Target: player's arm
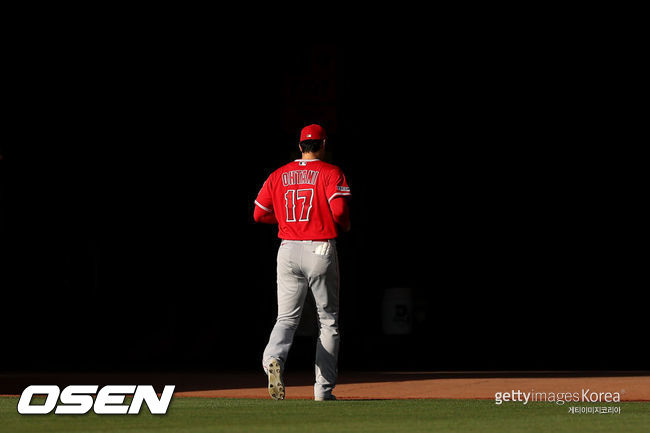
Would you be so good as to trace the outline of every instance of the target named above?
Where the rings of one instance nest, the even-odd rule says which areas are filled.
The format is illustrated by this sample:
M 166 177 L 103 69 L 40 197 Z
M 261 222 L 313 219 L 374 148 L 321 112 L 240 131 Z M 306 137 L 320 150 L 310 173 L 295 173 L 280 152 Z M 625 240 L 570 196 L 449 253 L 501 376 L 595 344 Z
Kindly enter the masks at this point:
M 272 190 L 272 185 L 273 181 L 271 175 L 264 183 L 258 194 L 257 198 L 254 202 L 254 213 L 253 217 L 255 222 L 270 224 L 277 224 L 278 222 L 275 216 L 273 207 Z
M 346 198 L 342 197 L 336 197 L 330 201 L 330 208 L 334 220 L 341 228 L 345 232 L 350 231 L 351 227 L 350 215 L 349 210 L 349 206 Z
M 330 175 L 327 180 L 326 192 L 328 196 L 328 201 L 333 218 L 336 224 L 340 226 L 342 230 L 346 232 L 350 230 L 350 215 L 348 201 L 349 196 L 351 195 L 350 190 L 344 175 L 338 168 L 330 173 Z
M 277 224 L 278 222 L 272 209 L 266 208 L 264 207 L 256 201 L 255 204 L 254 215 L 253 215 L 255 222 L 261 223 L 272 224 Z

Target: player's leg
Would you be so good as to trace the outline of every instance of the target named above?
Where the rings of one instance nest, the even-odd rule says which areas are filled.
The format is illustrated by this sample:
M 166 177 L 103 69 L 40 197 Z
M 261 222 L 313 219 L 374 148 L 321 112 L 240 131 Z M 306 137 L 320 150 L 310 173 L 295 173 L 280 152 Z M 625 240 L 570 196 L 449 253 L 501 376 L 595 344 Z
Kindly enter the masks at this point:
M 319 335 L 316 350 L 314 395 L 316 399 L 331 399 L 333 389 L 336 383 L 338 354 L 340 337 L 338 328 L 339 306 L 339 282 L 338 259 L 334 240 L 327 243 L 314 243 L 309 255 L 310 261 L 303 260 L 303 269 L 308 262 L 309 268 L 308 274 L 310 286 L 316 302 L 319 325 Z
M 305 298 L 308 288 L 308 281 L 299 269 L 300 242 L 283 241 L 278 251 L 277 262 L 277 290 L 278 312 L 277 319 L 263 354 L 263 365 L 266 371 L 270 362 L 274 359 L 278 361 L 282 370 L 293 341 L 294 335 L 299 323 Z

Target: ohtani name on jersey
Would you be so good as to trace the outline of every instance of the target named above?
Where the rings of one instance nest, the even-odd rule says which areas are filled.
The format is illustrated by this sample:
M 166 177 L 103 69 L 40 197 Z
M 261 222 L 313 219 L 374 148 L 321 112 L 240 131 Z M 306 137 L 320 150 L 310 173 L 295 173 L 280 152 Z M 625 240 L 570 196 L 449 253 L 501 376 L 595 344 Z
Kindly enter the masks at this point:
M 309 170 L 292 170 L 294 171 L 289 171 L 282 174 L 282 181 L 284 186 L 294 185 L 299 184 L 308 184 L 315 185 L 317 178 L 319 174 L 319 171 Z

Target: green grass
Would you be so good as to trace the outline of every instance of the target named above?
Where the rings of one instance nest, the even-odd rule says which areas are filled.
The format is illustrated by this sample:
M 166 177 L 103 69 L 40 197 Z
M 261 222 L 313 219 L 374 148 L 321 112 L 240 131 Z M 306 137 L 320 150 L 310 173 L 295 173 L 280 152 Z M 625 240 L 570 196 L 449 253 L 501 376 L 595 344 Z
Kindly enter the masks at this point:
M 551 403 L 505 403 L 498 406 L 491 400 L 399 400 L 318 402 L 301 400 L 274 401 L 270 400 L 236 399 L 174 398 L 167 415 L 150 415 L 144 404 L 140 415 L 97 415 L 93 413 L 79 416 L 61 415 L 19 415 L 16 410 L 18 398 L 4 397 L 0 399 L 0 432 L 181 432 L 300 432 L 353 433 L 370 432 L 411 433 L 422 432 L 537 432 L 623 432 L 628 433 L 647 432 L 650 425 L 650 403 L 614 403 L 609 405 L 621 408 L 621 414 L 569 414 L 567 405 L 562 406 Z

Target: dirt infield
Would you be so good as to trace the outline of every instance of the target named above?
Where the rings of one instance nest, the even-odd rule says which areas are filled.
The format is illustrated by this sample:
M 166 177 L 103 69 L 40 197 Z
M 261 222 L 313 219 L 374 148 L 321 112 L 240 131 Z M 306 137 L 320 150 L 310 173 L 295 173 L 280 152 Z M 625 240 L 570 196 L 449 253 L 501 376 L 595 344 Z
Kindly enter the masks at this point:
M 619 393 L 622 401 L 650 401 L 650 372 L 418 372 L 345 372 L 340 375 L 335 394 L 340 399 L 494 399 L 495 393 L 514 391 L 548 393 L 580 393 L 584 390 L 591 392 Z M 167 373 L 53 374 L 22 374 L 12 373 L 0 374 L 0 395 L 19 395 L 25 387 L 31 384 L 56 384 L 62 387 L 71 384 L 150 384 L 161 388 L 166 384 L 176 384 L 175 397 L 244 398 L 268 398 L 264 373 L 234 372 L 230 373 Z M 312 372 L 295 372 L 286 374 L 287 399 L 313 399 Z
M 607 377 L 453 377 L 431 377 L 442 375 L 438 373 L 385 373 L 373 374 L 357 373 L 353 375 L 343 375 L 335 390 L 336 398 L 343 399 L 493 399 L 496 392 L 509 392 L 515 390 L 526 392 L 533 390 L 542 393 L 582 393 L 582 391 L 620 393 L 621 401 L 650 401 L 650 376 Z M 199 397 L 246 398 L 269 398 L 264 382 L 260 386 L 245 388 L 237 388 L 182 392 L 174 393 L 178 397 L 190 396 Z M 286 380 L 287 398 L 302 399 L 313 399 L 313 385 L 292 385 L 290 376 Z

